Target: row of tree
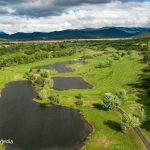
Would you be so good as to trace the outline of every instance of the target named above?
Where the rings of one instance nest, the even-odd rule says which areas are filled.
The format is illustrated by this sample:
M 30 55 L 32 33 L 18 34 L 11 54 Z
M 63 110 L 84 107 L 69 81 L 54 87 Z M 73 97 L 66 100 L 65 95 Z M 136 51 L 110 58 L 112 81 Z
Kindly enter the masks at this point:
M 42 51 L 40 50 L 33 53 L 34 54 L 30 54 L 22 53 L 24 52 L 10 54 L 1 56 L 0 59 L 0 68 L 5 67 L 7 67 L 19 64 L 25 64 L 29 63 L 34 62 L 48 58 L 54 58 L 59 57 L 70 56 L 76 53 L 76 51 L 74 50 L 70 50 L 66 49 L 68 50 L 53 51 L 55 52 L 51 51 L 52 52 Z
M 37 94 L 37 96 L 35 100 L 36 100 L 41 103 L 41 106 L 45 106 L 46 103 L 53 104 L 51 105 L 55 105 L 59 104 L 59 96 L 57 95 L 52 95 L 51 93 L 51 89 L 53 85 L 53 80 L 51 79 L 48 71 L 41 71 L 40 69 L 34 70 L 31 69 L 30 71 L 25 74 L 26 79 L 30 81 L 32 83 L 36 90 Z
M 75 54 L 77 51 L 80 52 L 86 49 L 91 49 L 95 51 L 104 51 L 109 47 L 119 50 L 129 51 L 136 50 L 142 51 L 145 49 L 146 45 L 141 44 L 144 42 L 147 42 L 147 39 L 134 39 L 130 40 L 122 40 L 120 43 L 120 40 L 112 41 L 107 41 L 109 40 L 103 41 L 97 41 L 99 40 L 93 41 L 68 41 L 53 43 L 13 43 L 15 44 L 9 43 L 3 43 L 8 46 L 1 46 L 0 49 L 0 67 L 2 67 L 14 65 L 18 64 L 34 62 L 35 61 L 45 59 L 43 58 L 60 57 L 69 56 Z M 150 58 L 149 53 L 146 53 L 145 58 L 146 60 Z M 113 57 L 117 57 L 115 58 L 118 59 L 117 55 Z M 85 56 L 88 57 L 90 56 Z
M 150 107 L 150 41 L 147 45 L 147 48 L 144 52 L 144 61 L 147 65 L 146 66 L 143 70 L 143 74 L 142 74 L 141 78 L 140 82 L 141 80 L 141 85 L 140 83 L 141 89 L 142 87 L 145 91 L 146 96 L 147 98 L 145 102 L 147 106 L 148 104 Z
M 141 109 L 138 109 L 138 113 L 137 114 L 139 115 L 134 115 L 130 113 L 123 113 L 123 111 L 121 110 L 122 115 L 121 120 L 121 121 L 120 125 L 123 132 L 125 132 L 129 129 L 131 129 L 131 128 L 140 126 L 142 122 L 146 120 L 146 116 L 145 112 L 143 108 L 139 108 Z M 113 110 L 119 108 L 119 107 L 123 101 L 125 101 L 127 98 L 127 94 L 126 90 L 122 89 L 120 90 L 114 95 L 111 93 L 107 93 L 104 95 L 103 102 L 102 106 L 103 106 L 105 110 L 110 110 L 108 111 Z

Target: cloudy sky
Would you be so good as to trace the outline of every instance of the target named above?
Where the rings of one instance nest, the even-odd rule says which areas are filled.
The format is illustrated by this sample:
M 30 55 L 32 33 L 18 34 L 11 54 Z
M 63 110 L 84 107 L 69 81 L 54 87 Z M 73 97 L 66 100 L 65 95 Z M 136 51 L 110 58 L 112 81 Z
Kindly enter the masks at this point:
M 150 27 L 150 0 L 0 0 L 0 31 L 9 33 L 22 32 L 48 32 L 58 30 L 72 29 L 93 28 L 98 28 L 112 26 L 135 27 Z

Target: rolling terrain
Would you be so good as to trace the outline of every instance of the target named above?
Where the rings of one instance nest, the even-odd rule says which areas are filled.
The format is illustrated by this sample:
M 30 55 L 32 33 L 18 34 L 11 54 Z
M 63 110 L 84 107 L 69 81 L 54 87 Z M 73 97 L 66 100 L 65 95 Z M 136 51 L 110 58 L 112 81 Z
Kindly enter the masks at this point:
M 119 90 L 124 88 L 127 92 L 127 99 L 119 106 L 124 112 L 133 114 L 137 117 L 138 113 L 137 108 L 144 108 L 148 116 L 147 120 L 143 122 L 138 128 L 149 142 L 150 134 L 148 126 L 149 122 L 149 103 L 145 101 L 148 100 L 148 96 L 144 92 L 145 90 L 138 86 L 141 82 L 141 78 L 144 68 L 148 65 L 143 61 L 143 50 L 146 54 L 147 45 L 146 44 L 149 39 L 143 39 L 143 41 L 139 40 L 97 41 L 84 41 L 57 43 L 44 44 L 42 43 L 30 44 L 26 43 L 22 44 L 9 45 L 4 51 L 1 51 L 1 55 L 3 62 L 1 59 L 0 80 L 0 88 L 3 89 L 7 83 L 14 81 L 27 80 L 24 75 L 28 72 L 33 73 L 37 76 L 39 71 L 47 71 L 51 79 L 58 77 L 79 77 L 83 79 L 93 87 L 89 89 L 71 89 L 59 91 L 52 86 L 48 88 L 48 95 L 46 98 L 33 100 L 34 102 L 51 107 L 48 97 L 52 95 L 59 95 L 60 100 L 58 105 L 67 107 L 79 110 L 84 117 L 92 127 L 93 131 L 89 136 L 84 144 L 83 150 L 97 150 L 101 149 L 106 150 L 117 150 L 115 149 L 129 150 L 133 149 L 140 150 L 145 150 L 146 148 L 139 136 L 132 128 L 127 133 L 123 133 L 121 129 L 121 114 L 116 109 L 107 111 L 102 107 L 103 102 L 103 98 L 106 93 L 110 93 L 114 94 Z M 60 72 L 54 69 L 56 68 L 35 69 L 39 66 L 43 66 L 52 65 L 65 62 L 71 62 L 66 66 L 74 70 L 70 72 Z M 70 63 L 81 59 L 88 62 L 84 64 L 76 63 Z M 37 53 L 37 45 L 43 53 Z M 111 61 L 111 64 L 105 66 L 104 62 Z M 73 53 L 68 54 L 67 52 L 72 50 Z M 24 53 L 22 59 L 18 57 Z M 48 57 L 44 54 L 49 54 Z M 26 54 L 29 59 L 26 59 Z M 37 92 L 39 88 L 37 85 Z M 55 52 L 59 51 L 59 53 Z M 80 101 L 80 103 L 76 103 Z
M 48 32 L 46 33 L 42 32 L 24 33 L 19 32 L 17 33 L 11 34 L 7 34 L 3 32 L 0 32 L 0 39 L 15 40 L 56 40 L 73 39 L 92 39 L 109 38 L 124 38 L 135 37 L 142 34 L 149 33 L 150 33 L 150 28 L 134 28 L 116 27 L 104 27 L 106 28 L 94 29 L 80 29 L 76 30 L 76 29 L 60 31 Z

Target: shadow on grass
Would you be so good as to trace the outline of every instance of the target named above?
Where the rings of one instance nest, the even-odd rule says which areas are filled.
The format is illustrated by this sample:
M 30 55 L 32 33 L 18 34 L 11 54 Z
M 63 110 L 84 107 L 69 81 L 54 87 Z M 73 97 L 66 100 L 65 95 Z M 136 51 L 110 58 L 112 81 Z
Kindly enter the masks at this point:
M 118 132 L 121 132 L 121 127 L 119 123 L 115 121 L 109 120 L 107 121 L 105 121 L 104 124 L 108 126 L 110 128 Z
M 146 73 L 150 72 L 150 67 L 146 67 L 141 70 L 145 73 Z
M 140 98 L 137 100 L 136 101 L 137 103 L 142 104 L 145 106 L 146 106 L 150 105 L 147 103 L 149 103 L 149 99 L 145 93 L 141 94 L 136 95 Z
M 102 105 L 102 104 L 95 103 L 94 105 L 93 103 L 94 108 L 99 109 L 97 110 L 102 110 L 106 111 L 106 110 Z

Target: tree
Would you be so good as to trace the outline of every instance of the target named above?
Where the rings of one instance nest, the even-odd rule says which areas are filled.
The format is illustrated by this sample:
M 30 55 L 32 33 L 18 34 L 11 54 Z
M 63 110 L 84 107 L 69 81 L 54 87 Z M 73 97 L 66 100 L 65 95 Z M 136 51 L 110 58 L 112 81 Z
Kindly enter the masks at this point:
M 48 94 L 46 90 L 44 89 L 38 92 L 38 97 L 42 100 L 47 98 Z
M 118 105 L 119 107 L 121 103 L 117 96 L 115 96 L 111 93 L 107 93 L 104 95 L 103 102 L 103 107 L 107 110 L 112 110 L 118 107 Z
M 34 81 L 36 78 L 36 77 L 31 71 L 30 73 L 26 73 L 27 78 L 26 76 L 26 78 L 30 81 Z
M 46 78 L 45 81 L 45 85 L 49 87 L 50 88 L 54 87 L 53 86 L 54 81 L 50 78 Z
M 113 59 L 115 60 L 119 60 L 120 58 L 119 54 L 115 53 L 113 53 Z
M 147 45 L 147 49 L 145 53 L 144 59 L 146 62 L 150 62 L 150 41 Z
M 127 54 L 124 52 L 123 52 L 121 53 L 121 57 L 123 57 Z
M 129 129 L 131 129 L 131 128 L 140 126 L 140 122 L 139 118 L 138 118 L 134 116 L 130 113 L 125 113 L 122 115 L 121 124 L 121 128 L 123 132 L 125 132 Z
M 147 117 L 147 116 L 144 109 L 143 108 L 139 108 L 141 109 L 138 109 L 138 116 L 141 122 L 145 121 Z
M 40 73 L 41 77 L 46 78 L 48 78 L 49 74 L 47 71 L 43 71 Z
M 42 87 L 44 86 L 44 84 L 45 80 L 41 77 L 37 77 L 35 80 L 35 83 Z
M 39 69 L 37 69 L 36 72 L 39 73 L 42 71 Z
M 116 96 L 121 100 L 125 100 L 127 96 L 127 93 L 125 89 L 120 89 L 120 90 L 116 92 Z
M 95 67 L 98 68 L 104 68 L 108 67 L 112 65 L 112 61 L 113 60 L 109 59 L 106 61 L 101 62 Z
M 150 62 L 150 50 L 149 50 L 145 52 L 144 60 L 148 62 Z
M 54 105 L 59 104 L 59 102 L 60 100 L 58 95 L 53 95 L 49 97 L 49 99 L 50 103 Z

